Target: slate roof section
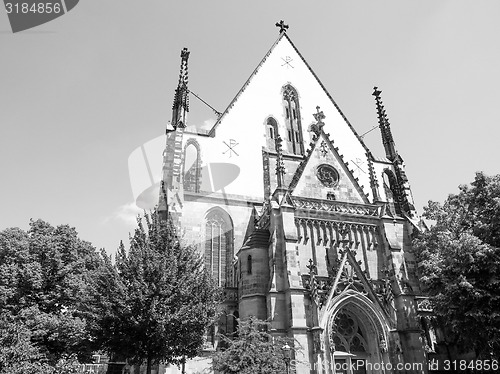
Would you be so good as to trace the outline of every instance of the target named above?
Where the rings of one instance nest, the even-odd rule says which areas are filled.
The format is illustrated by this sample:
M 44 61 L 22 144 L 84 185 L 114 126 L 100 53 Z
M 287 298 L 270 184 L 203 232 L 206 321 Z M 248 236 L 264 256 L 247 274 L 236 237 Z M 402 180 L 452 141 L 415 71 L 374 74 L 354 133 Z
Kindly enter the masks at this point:
M 254 248 L 268 248 L 270 241 L 270 234 L 269 230 L 265 229 L 255 229 L 249 236 L 242 247 L 241 250 L 249 249 Z

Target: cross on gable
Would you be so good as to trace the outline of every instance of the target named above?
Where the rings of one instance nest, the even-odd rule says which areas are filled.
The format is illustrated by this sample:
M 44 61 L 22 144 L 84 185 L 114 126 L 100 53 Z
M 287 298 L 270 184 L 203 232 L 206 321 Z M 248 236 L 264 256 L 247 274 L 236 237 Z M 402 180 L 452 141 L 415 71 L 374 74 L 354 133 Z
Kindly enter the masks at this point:
M 285 24 L 283 20 L 280 20 L 280 22 L 277 22 L 275 25 L 275 26 L 280 28 L 280 33 L 286 32 L 286 31 L 289 27 L 289 26 Z

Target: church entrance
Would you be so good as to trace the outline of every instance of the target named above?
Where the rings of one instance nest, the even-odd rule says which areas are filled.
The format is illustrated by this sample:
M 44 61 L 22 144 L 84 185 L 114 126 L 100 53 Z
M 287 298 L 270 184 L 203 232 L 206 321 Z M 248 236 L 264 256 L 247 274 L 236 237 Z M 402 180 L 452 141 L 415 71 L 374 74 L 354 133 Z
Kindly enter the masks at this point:
M 383 360 L 380 353 L 379 346 L 379 334 L 378 330 L 370 320 L 369 316 L 367 315 L 352 304 L 347 304 L 338 311 L 330 321 L 329 332 L 329 350 L 331 354 L 329 361 L 332 373 L 341 374 L 375 374 L 381 371 L 374 368 L 380 368 L 380 364 Z
M 360 325 L 358 318 L 353 314 L 343 308 L 336 316 L 332 325 L 332 335 L 331 340 L 333 344 L 330 348 L 334 348 L 334 365 L 335 373 L 348 374 L 366 374 L 367 343 L 365 339 L 363 330 Z

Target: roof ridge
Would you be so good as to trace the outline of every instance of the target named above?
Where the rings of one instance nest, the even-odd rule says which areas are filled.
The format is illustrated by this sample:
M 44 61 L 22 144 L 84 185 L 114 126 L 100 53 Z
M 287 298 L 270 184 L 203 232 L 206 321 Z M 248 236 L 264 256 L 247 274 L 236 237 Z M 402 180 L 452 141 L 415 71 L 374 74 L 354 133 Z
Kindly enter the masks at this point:
M 306 154 L 301 162 L 297 168 L 293 177 L 292 176 L 292 180 L 289 185 L 288 190 L 292 192 L 296 186 L 300 178 L 301 177 L 307 163 L 310 158 L 315 147 L 319 139 L 319 136 L 313 135 L 312 140 L 309 144 L 309 148 L 307 149 L 306 150 Z
M 304 63 L 309 70 L 320 85 L 323 90 L 334 105 L 337 110 L 342 117 L 348 125 L 362 145 L 367 152 L 371 152 L 370 151 L 349 121 L 335 101 L 328 91 L 319 78 L 297 48 L 285 32 L 285 36 Z
M 211 136 L 220 123 L 222 119 L 234 105 L 240 96 L 244 91 L 249 84 L 251 80 L 257 73 L 260 68 L 267 59 L 276 46 L 286 33 L 280 33 L 279 37 L 275 41 L 254 70 L 234 97 L 226 108 L 221 114 L 210 130 L 209 133 Z

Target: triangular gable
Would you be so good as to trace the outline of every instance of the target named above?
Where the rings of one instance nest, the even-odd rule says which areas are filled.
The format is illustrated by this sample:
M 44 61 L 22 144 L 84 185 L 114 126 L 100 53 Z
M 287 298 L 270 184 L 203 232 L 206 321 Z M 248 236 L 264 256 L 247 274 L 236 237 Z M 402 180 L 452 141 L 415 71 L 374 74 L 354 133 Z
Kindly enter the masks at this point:
M 319 137 L 316 137 L 307 153 L 306 157 L 299 166 L 290 184 L 289 189 L 294 196 L 321 199 L 331 198 L 340 201 L 355 203 L 369 203 L 368 199 L 358 181 L 353 175 L 353 171 L 349 169 L 348 163 L 344 161 L 343 157 L 326 134 L 322 130 Z M 333 166 L 338 174 L 337 182 L 330 186 L 325 186 L 321 181 L 322 178 L 320 174 L 322 165 L 326 165 Z M 327 196 L 327 193 L 333 194 L 333 196 Z
M 351 250 L 347 248 L 341 251 L 342 256 L 332 288 L 330 291 L 329 299 L 334 295 L 338 295 L 351 289 L 356 292 L 360 292 L 366 296 L 384 312 L 387 317 L 389 317 L 389 311 L 388 306 L 392 298 L 392 289 L 389 283 L 388 283 L 381 279 L 377 284 L 377 292 L 373 289 L 372 282 L 368 280 L 360 265 L 361 261 L 357 261 L 355 257 L 355 253 Z
M 364 143 L 362 139 L 355 130 L 332 97 L 323 84 L 291 40 L 286 33 L 281 33 L 278 39 L 273 44 L 247 80 L 227 107 L 218 118 L 214 125 L 210 131 L 210 135 L 213 135 L 216 129 L 234 105 L 238 99 L 245 90 L 264 63 L 274 50 L 279 43 L 284 39 L 288 41 L 294 50 L 308 69 L 329 99 L 333 104 L 346 123 L 359 141 L 367 153 L 371 153 L 367 146 Z
M 262 147 L 267 148 L 267 121 L 271 117 L 276 121 L 278 132 L 283 139 L 287 139 L 286 117 L 283 94 L 284 87 L 291 86 L 297 93 L 302 134 L 302 139 L 307 139 L 311 136 L 307 131 L 317 107 L 320 106 L 326 117 L 325 131 L 335 134 L 336 145 L 341 149 L 347 161 L 365 160 L 364 164 L 360 164 L 358 177 L 361 185 L 370 186 L 366 157 L 368 151 L 316 76 L 285 34 L 281 34 L 247 81 L 213 127 L 208 138 L 211 142 L 209 147 L 202 146 L 203 157 L 208 160 L 220 163 L 229 162 L 240 168 L 240 173 L 235 181 L 225 189 L 225 193 L 252 196 L 262 196 L 264 192 L 264 182 L 256 181 L 256 176 L 262 172 L 262 164 L 255 162 L 249 163 L 248 160 L 256 160 L 262 156 Z M 284 156 L 295 156 L 284 161 L 299 161 L 299 154 L 292 155 L 291 147 L 284 147 Z M 370 194 L 371 190 L 367 189 L 363 192 Z

